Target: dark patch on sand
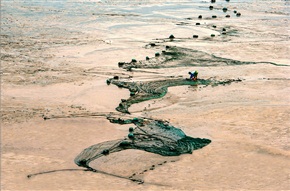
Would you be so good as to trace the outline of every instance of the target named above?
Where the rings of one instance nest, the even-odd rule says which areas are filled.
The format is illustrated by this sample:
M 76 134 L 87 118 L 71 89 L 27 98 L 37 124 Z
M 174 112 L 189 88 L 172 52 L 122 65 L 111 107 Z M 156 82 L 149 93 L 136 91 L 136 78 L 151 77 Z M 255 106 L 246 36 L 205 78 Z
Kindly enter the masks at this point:
M 79 166 L 87 168 L 91 168 L 89 165 L 90 162 L 96 159 L 114 152 L 119 152 L 123 150 L 130 149 L 134 149 L 141 150 L 157 154 L 164 156 L 178 156 L 182 154 L 191 154 L 193 150 L 196 150 L 202 148 L 212 142 L 208 139 L 197 138 L 193 138 L 186 135 L 182 130 L 171 125 L 167 121 L 147 119 L 143 118 L 123 119 L 112 117 L 108 117 L 108 120 L 113 123 L 125 124 L 132 123 L 136 126 L 135 127 L 132 132 L 129 133 L 127 138 L 109 141 L 100 143 L 89 147 L 83 150 L 75 159 L 75 163 Z M 124 122 L 120 123 L 120 120 Z
M 224 85 L 229 84 L 233 82 L 239 82 L 242 80 L 238 79 L 231 79 L 220 81 L 219 81 L 212 79 L 199 79 L 196 81 L 189 80 L 180 78 L 176 79 L 169 79 L 153 81 L 141 82 L 129 82 L 118 80 L 112 78 L 107 80 L 108 85 L 109 84 L 111 83 L 119 87 L 129 89 L 131 97 L 128 100 L 122 99 L 122 101 L 116 109 L 118 111 L 124 113 L 130 113 L 128 110 L 131 105 L 137 103 L 138 103 L 152 99 L 155 99 L 163 97 L 167 92 L 168 87 L 176 86 L 189 85 L 202 85 L 206 86 L 211 85 L 211 86 Z
M 186 48 L 179 47 L 173 46 L 175 47 L 169 47 L 165 50 L 157 57 L 153 57 L 146 60 L 141 60 L 137 62 L 120 62 L 123 63 L 118 66 L 129 71 L 130 71 L 134 68 L 162 68 L 185 67 L 191 67 L 195 66 L 202 67 L 225 66 L 239 65 L 258 64 L 270 64 L 278 66 L 286 66 L 270 62 L 260 62 L 242 61 L 225 58 L 220 57 L 200 51 Z

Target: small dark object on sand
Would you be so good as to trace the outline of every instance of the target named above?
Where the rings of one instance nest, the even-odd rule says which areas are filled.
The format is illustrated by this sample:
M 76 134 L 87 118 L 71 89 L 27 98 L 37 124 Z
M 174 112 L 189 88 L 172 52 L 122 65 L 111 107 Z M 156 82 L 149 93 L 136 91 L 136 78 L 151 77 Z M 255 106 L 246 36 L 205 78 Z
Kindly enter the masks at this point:
M 211 3 L 215 3 L 217 1 L 215 0 L 211 0 Z
M 171 47 L 167 45 L 166 48 L 167 49 L 169 49 Z
M 118 65 L 120 67 L 121 67 L 126 63 L 122 62 L 119 62 Z
M 227 15 L 224 17 L 229 18 L 230 18 L 230 15 Z
M 222 12 L 227 12 L 228 9 L 226 7 L 222 9 L 224 11 Z
M 175 37 L 175 36 L 171 34 L 169 37 L 169 39 L 174 39 Z
M 153 47 L 156 46 L 156 45 L 157 44 L 153 43 L 148 44 Z
M 134 134 L 133 133 L 129 133 L 128 136 L 129 139 L 133 140 L 134 138 Z
M 44 116 L 43 119 L 45 120 L 50 119 L 48 117 Z
M 211 37 L 215 37 L 215 34 L 211 34 Z
M 220 34 L 225 35 L 226 35 L 226 32 L 223 32 Z
M 158 52 L 156 53 L 155 54 L 156 57 L 160 56 L 160 53 Z
M 132 60 L 130 61 L 134 63 L 138 61 L 136 59 L 132 59 Z
M 231 0 L 226 0 L 228 2 Z
M 146 58 L 146 60 L 149 60 L 150 59 L 147 55 Z
M 217 18 L 217 16 L 216 15 L 212 15 L 212 18 Z
M 118 145 L 121 147 L 125 147 L 130 146 L 131 143 L 128 141 L 125 140 L 123 141 Z
M 198 35 L 193 35 L 193 38 L 198 38 Z
M 200 25 L 200 23 L 196 23 L 196 25 Z
M 103 155 L 109 155 L 109 150 L 108 149 L 104 149 L 102 152 Z
M 226 31 L 225 27 L 224 29 L 223 27 L 222 31 Z
M 199 15 L 198 18 L 201 19 L 202 19 L 202 15 Z
M 211 27 L 215 28 L 218 26 L 214 25 Z
M 236 10 L 233 11 L 236 15 L 237 11 Z
M 240 15 L 242 14 L 238 12 L 236 15 L 238 17 L 242 16 Z
M 212 10 L 213 10 L 213 6 L 209 6 L 209 9 Z
M 134 130 L 133 126 L 132 128 L 131 126 L 129 129 L 129 132 L 133 132 Z
M 130 96 L 134 96 L 135 94 L 135 92 L 130 92 Z
M 115 76 L 112 78 L 118 80 L 119 78 L 119 76 Z

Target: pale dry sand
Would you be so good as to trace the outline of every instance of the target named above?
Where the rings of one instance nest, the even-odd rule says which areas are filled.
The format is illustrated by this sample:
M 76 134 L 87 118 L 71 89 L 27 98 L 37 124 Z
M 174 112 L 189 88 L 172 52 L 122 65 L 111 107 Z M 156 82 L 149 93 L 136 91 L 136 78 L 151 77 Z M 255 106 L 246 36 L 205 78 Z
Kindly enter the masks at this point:
M 132 2 L 100 1 L 69 1 L 65 2 L 33 1 L 26 3 L 22 1 L 1 1 L 1 81 L 1 190 L 252 190 L 290 190 L 290 105 L 289 22 L 289 1 L 232 1 L 228 3 L 220 1 L 213 5 L 219 9 L 208 11 L 209 1 L 188 2 L 168 1 L 136 1 Z M 94 168 L 110 173 L 125 176 L 135 173 L 146 182 L 140 185 L 131 181 L 98 173 L 79 171 L 60 171 L 27 178 L 27 174 L 64 169 L 79 169 L 72 160 L 85 148 L 104 141 L 123 138 L 127 135 L 129 125 L 112 124 L 103 116 L 92 116 L 93 113 L 101 114 L 116 113 L 115 109 L 121 100 L 129 97 L 129 91 L 105 83 L 107 78 L 117 75 L 133 81 L 162 79 L 169 76 L 180 77 L 187 77 L 188 70 L 198 69 L 200 78 L 211 78 L 223 79 L 242 78 L 243 82 L 217 87 L 205 87 L 183 86 L 170 88 L 165 97 L 136 104 L 129 108 L 133 117 L 141 116 L 167 120 L 190 136 L 212 139 L 212 143 L 200 150 L 196 150 L 191 154 L 174 157 L 165 157 L 141 151 L 131 150 L 116 153 L 92 162 Z M 172 33 L 178 38 L 191 38 L 162 44 L 180 46 L 202 51 L 222 57 L 246 61 L 262 61 L 273 62 L 280 65 L 264 64 L 213 67 L 187 67 L 134 70 L 130 72 L 118 68 L 118 61 L 129 61 L 133 58 L 139 60 L 163 50 L 162 46 L 147 50 L 145 45 L 157 38 L 166 38 Z M 69 116 L 79 113 L 85 117 L 43 120 L 43 116 Z M 219 34 L 223 26 L 234 33 L 224 36 Z M 220 9 L 225 6 L 229 7 L 230 18 L 224 18 L 225 14 Z M 233 13 L 234 8 L 242 13 L 242 17 L 236 17 Z M 199 34 L 199 39 L 191 39 L 193 34 Z M 217 19 L 210 19 L 212 14 L 219 15 Z M 196 18 L 201 14 L 205 17 L 201 21 Z M 210 34 L 216 34 L 216 38 L 209 38 Z M 213 24 L 217 25 L 217 29 L 210 28 Z M 202 26 L 196 26 L 195 22 L 200 22 Z

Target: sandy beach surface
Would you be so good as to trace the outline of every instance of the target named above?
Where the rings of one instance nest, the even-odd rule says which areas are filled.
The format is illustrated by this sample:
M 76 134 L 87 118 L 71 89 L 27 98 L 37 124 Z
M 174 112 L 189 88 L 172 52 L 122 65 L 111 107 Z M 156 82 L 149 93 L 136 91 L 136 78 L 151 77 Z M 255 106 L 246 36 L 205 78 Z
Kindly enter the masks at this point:
M 34 0 L 29 1 L 11 0 L 2 0 L 1 5 L 1 190 L 170 190 L 290 190 L 290 71 L 289 32 L 290 4 L 289 0 L 225 1 L 217 0 L 215 4 L 209 1 L 189 0 L 180 1 L 174 0 L 131 0 L 62 0 L 56 1 Z M 132 124 L 122 125 L 109 122 L 106 118 L 110 113 L 120 117 L 145 117 L 169 121 L 174 126 L 181 129 L 189 136 L 210 139 L 211 143 L 202 149 L 194 150 L 191 154 L 169 157 L 138 150 L 128 150 L 110 154 L 92 162 L 92 167 L 110 174 L 86 171 L 74 163 L 74 158 L 84 149 L 94 144 L 126 137 Z M 241 82 L 215 86 L 192 86 L 188 85 L 169 87 L 167 93 L 164 97 L 133 104 L 129 109 L 130 115 L 115 111 L 121 100 L 131 97 L 128 89 L 106 84 L 106 80 L 115 76 L 130 82 L 144 82 L 188 77 L 188 71 L 198 70 L 200 79 L 213 78 L 217 80 L 241 79 Z M 156 64 L 164 57 L 154 58 L 155 53 L 165 51 L 167 46 L 185 48 L 202 54 L 242 62 L 222 62 L 208 61 L 208 65 L 190 65 L 196 57 L 188 56 L 181 60 L 176 59 L 171 62 L 172 66 L 144 67 L 128 70 L 118 67 L 118 62 L 144 61 L 147 55 Z M 128 177 L 132 174 L 145 182 L 141 184 L 117 176 Z M 27 178 L 30 174 L 44 173 Z M 174 40 L 167 39 L 173 33 Z M 242 16 L 236 16 L 235 10 Z M 226 6 L 227 12 L 222 11 Z

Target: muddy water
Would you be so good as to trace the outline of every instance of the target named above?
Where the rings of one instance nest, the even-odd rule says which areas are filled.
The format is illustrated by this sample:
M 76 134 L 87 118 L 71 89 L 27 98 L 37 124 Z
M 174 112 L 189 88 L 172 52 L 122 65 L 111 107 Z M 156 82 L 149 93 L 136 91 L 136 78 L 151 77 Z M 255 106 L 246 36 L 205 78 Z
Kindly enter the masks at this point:
M 289 39 L 288 27 L 289 19 L 289 1 L 218 1 L 212 4 L 208 1 L 116 1 L 112 0 L 72 1 L 55 2 L 43 1 L 1 1 L 1 147 L 1 190 L 200 190 L 290 190 L 289 135 L 290 118 Z M 84 171 L 74 163 L 74 159 L 83 149 L 95 144 L 111 140 L 122 139 L 127 136 L 130 125 L 111 124 L 105 117 L 109 114 L 124 116 L 115 110 L 121 99 L 130 99 L 130 91 L 111 85 L 107 87 L 106 80 L 116 75 L 130 82 L 142 82 L 169 79 L 180 79 L 188 77 L 188 71 L 198 70 L 200 79 L 214 78 L 219 81 L 240 78 L 242 82 L 221 86 L 185 86 L 169 87 L 166 95 L 160 98 L 133 104 L 129 109 L 130 117 L 143 117 L 166 120 L 189 136 L 206 138 L 212 141 L 209 145 L 192 153 L 172 158 L 137 150 L 128 150 L 112 154 L 92 162 L 94 168 L 118 176 L 132 176 L 144 180 L 143 184 L 107 174 Z M 241 65 L 225 65 L 213 64 L 197 65 L 191 64 L 199 58 L 180 59 L 172 60 L 171 67 L 134 68 L 130 71 L 118 67 L 118 62 L 144 61 L 147 56 L 161 62 L 161 57 L 155 59 L 155 53 L 164 51 L 166 46 L 183 48 L 201 52 L 213 58 L 220 58 L 250 63 Z M 56 172 L 41 174 L 27 179 L 28 174 L 54 171 Z M 173 41 L 165 40 L 172 34 L 176 37 Z M 234 10 L 241 13 L 240 18 L 234 14 Z M 229 8 L 225 14 L 221 9 L 225 7 Z M 148 46 L 151 42 L 156 43 L 154 47 Z M 210 5 L 214 6 L 214 10 L 209 10 Z M 48 116 L 50 120 L 42 120 Z M 198 34 L 198 38 L 191 37 Z

